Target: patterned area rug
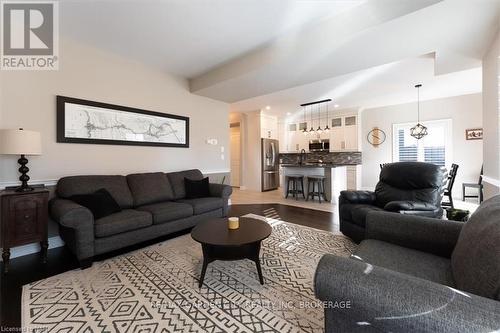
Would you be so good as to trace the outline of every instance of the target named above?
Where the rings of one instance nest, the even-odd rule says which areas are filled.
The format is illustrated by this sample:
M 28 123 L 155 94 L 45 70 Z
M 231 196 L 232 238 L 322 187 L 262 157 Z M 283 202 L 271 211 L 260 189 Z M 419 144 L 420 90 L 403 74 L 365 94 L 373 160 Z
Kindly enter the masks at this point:
M 96 263 L 89 269 L 71 271 L 23 286 L 22 302 L 22 325 L 32 330 L 47 332 L 317 332 L 323 331 L 323 310 L 314 296 L 313 283 L 315 269 L 321 256 L 326 252 L 349 257 L 355 246 L 347 237 L 260 216 L 250 214 L 246 216 L 267 220 L 273 228 L 272 235 L 262 243 L 261 260 L 265 284 L 260 285 L 254 263 L 248 260 L 225 262 L 218 261 L 209 264 L 203 287 L 199 289 L 197 285 L 202 263 L 201 245 L 192 240 L 189 234 L 130 253 Z

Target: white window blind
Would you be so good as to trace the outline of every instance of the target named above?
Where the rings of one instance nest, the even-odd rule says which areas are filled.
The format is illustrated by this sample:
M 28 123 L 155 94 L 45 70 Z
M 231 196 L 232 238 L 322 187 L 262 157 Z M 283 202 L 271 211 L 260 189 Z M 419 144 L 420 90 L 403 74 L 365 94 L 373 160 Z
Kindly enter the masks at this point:
M 443 167 L 451 165 L 452 161 L 452 122 L 450 118 L 444 120 L 439 120 L 422 122 L 422 124 L 428 128 L 428 135 L 418 141 L 410 135 L 410 129 L 416 123 L 393 124 L 393 162 L 404 161 L 418 161 L 432 163 Z

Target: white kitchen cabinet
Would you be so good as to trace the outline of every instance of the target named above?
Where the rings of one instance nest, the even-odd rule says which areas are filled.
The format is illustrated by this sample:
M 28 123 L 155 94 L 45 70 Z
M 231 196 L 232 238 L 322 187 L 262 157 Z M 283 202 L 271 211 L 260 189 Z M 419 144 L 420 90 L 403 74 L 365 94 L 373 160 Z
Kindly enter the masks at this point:
M 330 151 L 358 151 L 358 120 L 356 115 L 349 115 L 347 116 L 337 117 L 332 119 L 332 124 L 330 138 Z
M 287 146 L 288 142 L 287 137 L 286 124 L 282 122 L 279 122 L 278 125 L 278 132 L 279 148 L 280 152 L 284 152 L 288 151 L 288 147 Z
M 278 129 L 279 133 L 278 137 L 279 143 L 279 148 L 280 152 L 292 152 L 293 150 L 294 143 L 296 132 L 295 127 L 296 129 L 296 124 L 292 124 L 284 122 L 283 123 L 279 123 Z
M 260 121 L 261 125 L 261 137 L 263 138 L 278 139 L 278 118 L 274 116 L 271 116 L 262 114 L 261 117 Z
M 356 166 L 347 166 L 347 172 L 346 170 L 347 180 L 347 190 L 357 190 L 358 188 L 358 183 L 357 179 L 358 177 L 358 167 Z
M 299 143 L 299 151 L 303 149 L 307 152 L 309 151 L 309 142 L 311 138 L 309 136 L 305 136 L 301 131 L 300 133 L 299 131 L 298 136 L 300 136 Z
M 284 152 L 292 152 L 294 151 L 297 138 L 297 124 L 286 123 L 285 128 L 285 138 L 286 142 L 282 150 L 281 146 L 283 146 L 283 145 L 280 140 L 280 150 Z
M 344 150 L 349 151 L 357 151 L 358 149 L 358 133 L 357 116 L 348 116 L 344 118 L 345 122 L 344 123 Z
M 344 128 L 342 127 L 336 127 L 331 129 L 330 142 L 330 150 L 333 151 L 342 151 L 344 148 Z
M 300 150 L 304 149 L 308 152 L 310 136 L 305 136 L 300 128 L 300 123 L 291 123 L 284 125 L 285 131 L 285 135 L 280 135 L 280 145 L 284 145 L 283 148 L 280 146 L 280 151 L 285 152 L 300 152 Z M 283 144 L 281 142 L 281 136 L 285 140 Z

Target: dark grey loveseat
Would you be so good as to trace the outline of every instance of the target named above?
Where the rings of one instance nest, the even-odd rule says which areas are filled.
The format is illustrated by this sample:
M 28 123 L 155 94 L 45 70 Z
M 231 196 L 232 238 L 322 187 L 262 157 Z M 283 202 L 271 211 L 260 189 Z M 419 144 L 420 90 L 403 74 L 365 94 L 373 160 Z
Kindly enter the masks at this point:
M 66 244 L 77 257 L 82 266 L 89 266 L 94 256 L 192 227 L 202 220 L 213 217 L 222 217 L 227 215 L 228 207 L 228 199 L 232 192 L 231 186 L 219 184 L 210 184 L 210 197 L 195 199 L 185 199 L 184 178 L 198 180 L 204 177 L 198 169 L 184 171 L 168 173 L 151 173 L 131 174 L 126 176 L 112 175 L 73 176 L 61 178 L 58 182 L 56 192 L 57 197 L 50 202 L 50 215 L 60 226 L 60 234 Z M 118 203 L 122 211 L 96 220 L 88 209 L 68 199 L 74 195 L 92 193 L 104 187 Z
M 315 290 L 317 297 L 323 301 L 349 301 L 351 306 L 343 309 L 334 306 L 325 309 L 325 332 L 496 332 L 500 330 L 500 195 L 484 202 L 467 223 L 463 223 L 384 212 L 372 212 L 367 215 L 366 240 L 362 241 L 353 257 L 347 258 L 326 255 L 320 260 L 315 277 Z

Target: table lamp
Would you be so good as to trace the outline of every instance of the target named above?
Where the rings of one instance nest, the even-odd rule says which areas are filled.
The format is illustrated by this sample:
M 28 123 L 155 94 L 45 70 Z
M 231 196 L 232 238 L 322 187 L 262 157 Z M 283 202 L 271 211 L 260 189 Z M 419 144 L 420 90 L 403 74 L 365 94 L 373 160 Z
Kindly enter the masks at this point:
M 19 172 L 22 174 L 19 178 L 21 185 L 15 190 L 18 192 L 22 192 L 33 191 L 32 187 L 28 186 L 28 181 L 30 178 L 27 174 L 30 169 L 26 166 L 29 160 L 24 156 L 29 155 L 41 155 L 41 137 L 39 132 L 21 129 L 4 129 L 0 130 L 0 154 L 13 155 L 20 155 L 18 162 L 20 165 Z

